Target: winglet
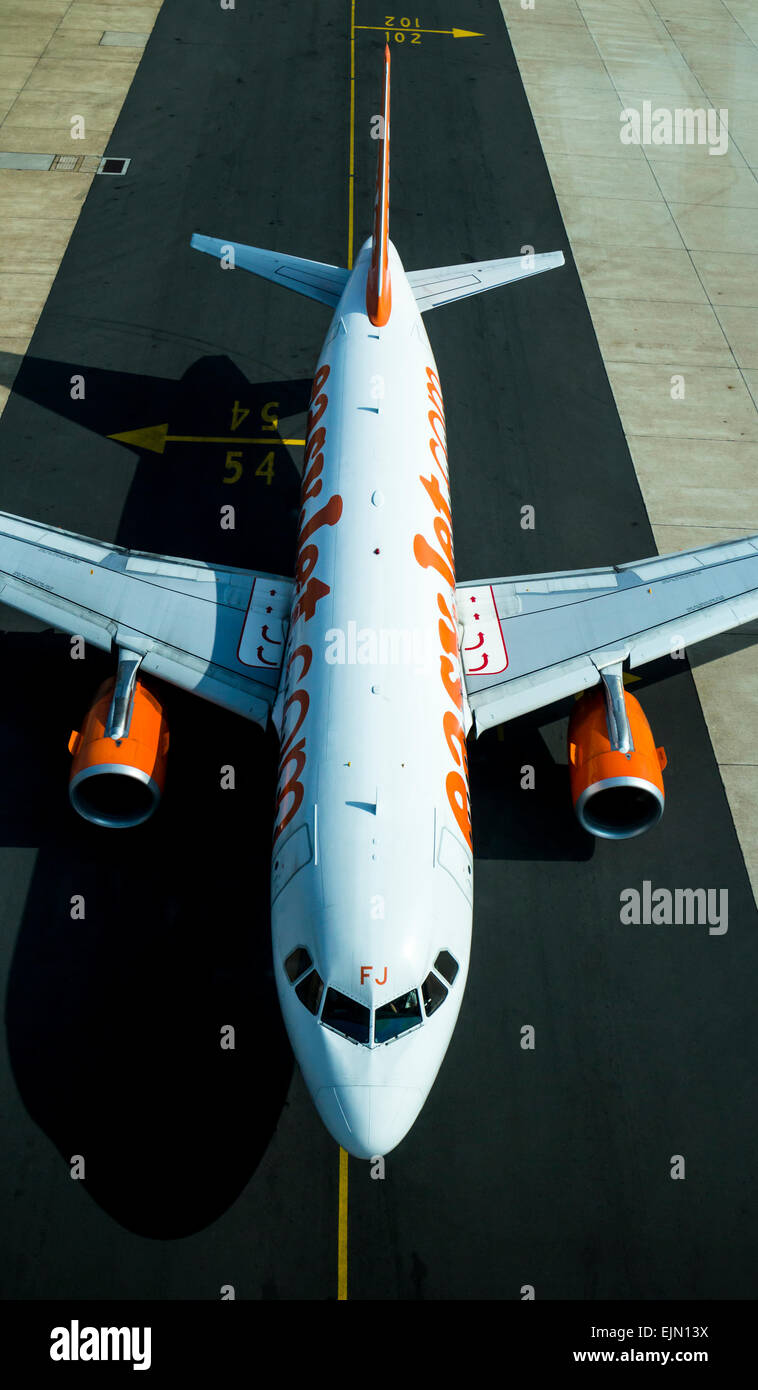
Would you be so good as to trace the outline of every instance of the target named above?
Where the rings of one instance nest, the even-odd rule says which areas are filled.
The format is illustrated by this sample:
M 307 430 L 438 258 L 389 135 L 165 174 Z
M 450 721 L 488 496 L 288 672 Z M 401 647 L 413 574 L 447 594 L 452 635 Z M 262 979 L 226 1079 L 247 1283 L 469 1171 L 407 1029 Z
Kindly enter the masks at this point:
M 384 58 L 384 99 L 382 136 L 379 146 L 373 228 L 371 262 L 367 280 L 366 305 L 368 316 L 374 326 L 385 326 L 389 319 L 391 310 L 391 291 L 388 250 L 389 232 L 389 154 L 390 132 L 390 49 L 386 43 Z

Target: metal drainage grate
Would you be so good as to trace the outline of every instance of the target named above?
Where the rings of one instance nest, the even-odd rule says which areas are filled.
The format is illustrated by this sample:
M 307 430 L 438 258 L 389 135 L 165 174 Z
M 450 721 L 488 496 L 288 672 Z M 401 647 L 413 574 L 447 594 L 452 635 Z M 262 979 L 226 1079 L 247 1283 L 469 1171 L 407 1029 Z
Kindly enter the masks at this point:
M 121 158 L 104 156 L 100 161 L 97 171 L 98 174 L 116 175 L 121 175 L 125 174 L 131 161 L 130 158 Z
M 85 156 L 65 155 L 56 155 L 51 166 L 52 170 L 65 171 L 76 171 L 80 170 Z

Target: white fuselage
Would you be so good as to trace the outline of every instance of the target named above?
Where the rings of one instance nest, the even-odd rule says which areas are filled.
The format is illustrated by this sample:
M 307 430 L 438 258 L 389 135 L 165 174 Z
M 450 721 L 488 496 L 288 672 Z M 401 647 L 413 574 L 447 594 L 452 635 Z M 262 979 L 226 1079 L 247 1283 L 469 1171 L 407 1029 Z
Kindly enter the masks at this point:
M 473 871 L 465 746 L 467 711 L 462 698 L 442 401 L 433 355 L 415 300 L 394 247 L 390 246 L 392 310 L 386 327 L 374 327 L 365 311 L 369 242 L 364 244 L 337 308 L 315 374 L 307 436 L 295 592 L 278 705 L 281 753 L 272 863 L 272 917 L 275 978 L 289 1035 L 307 1084 L 330 1132 L 348 1151 L 364 1158 L 385 1153 L 401 1140 L 423 1105 L 449 1043 L 465 986 L 471 940 Z M 390 1041 L 377 1040 L 402 1025 L 368 1016 L 368 1041 L 354 1042 L 316 1015 L 335 1016 L 330 988 L 370 1011 L 400 999 L 406 1028 Z M 305 951 L 324 986 L 315 1015 L 301 1000 L 283 965 L 298 947 Z M 443 1002 L 423 1013 L 413 1000 L 444 950 L 459 968 Z M 434 976 L 431 993 L 438 1000 L 444 986 Z M 311 980 L 311 1006 L 319 990 Z

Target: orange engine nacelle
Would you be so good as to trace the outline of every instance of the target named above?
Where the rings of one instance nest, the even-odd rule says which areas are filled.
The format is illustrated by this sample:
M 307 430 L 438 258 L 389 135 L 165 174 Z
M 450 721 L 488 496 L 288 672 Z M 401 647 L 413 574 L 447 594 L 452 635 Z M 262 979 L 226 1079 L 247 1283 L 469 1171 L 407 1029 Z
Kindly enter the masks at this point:
M 657 748 L 646 717 L 638 701 L 625 690 L 624 697 L 633 746 L 629 754 L 611 746 L 603 687 L 581 695 L 570 718 L 568 733 L 571 792 L 576 815 L 583 827 L 595 836 L 612 839 L 630 838 L 650 828 L 660 820 L 665 806 L 662 772 L 666 765 L 664 748 Z
M 135 687 L 132 714 L 128 735 L 117 741 L 104 735 L 115 683 L 112 676 L 100 686 L 80 732 L 74 731 L 69 741 L 69 751 L 74 755 L 69 785 L 70 800 L 75 810 L 86 819 L 98 825 L 116 828 L 136 826 L 148 819 L 159 803 L 164 786 L 169 733 L 162 706 L 154 694 L 137 678 Z

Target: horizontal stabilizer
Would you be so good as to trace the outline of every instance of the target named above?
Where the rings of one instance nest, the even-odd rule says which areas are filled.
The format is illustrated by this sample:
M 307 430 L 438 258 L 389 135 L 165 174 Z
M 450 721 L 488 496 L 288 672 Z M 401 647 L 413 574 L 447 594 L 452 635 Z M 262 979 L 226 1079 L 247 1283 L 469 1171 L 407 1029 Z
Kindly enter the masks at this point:
M 563 252 L 538 254 L 522 255 L 518 257 L 419 270 L 407 273 L 407 279 L 411 286 L 421 313 L 433 308 L 489 290 L 564 265 Z
M 335 266 L 229 241 L 193 234 L 190 245 L 195 249 L 227 262 L 230 268 L 241 268 L 284 287 L 333 307 L 337 305 L 349 276 L 349 271 Z

